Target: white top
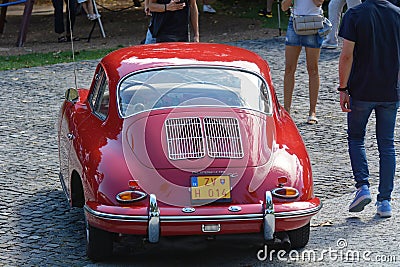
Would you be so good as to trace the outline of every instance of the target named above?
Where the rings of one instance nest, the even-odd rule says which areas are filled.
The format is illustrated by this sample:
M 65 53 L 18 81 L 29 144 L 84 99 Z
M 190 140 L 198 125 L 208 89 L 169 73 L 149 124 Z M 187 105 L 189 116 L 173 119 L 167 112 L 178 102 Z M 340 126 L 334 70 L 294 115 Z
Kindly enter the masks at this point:
M 322 7 L 317 7 L 313 1 L 314 0 L 294 0 L 294 2 L 293 13 L 296 15 L 317 15 L 322 14 Z

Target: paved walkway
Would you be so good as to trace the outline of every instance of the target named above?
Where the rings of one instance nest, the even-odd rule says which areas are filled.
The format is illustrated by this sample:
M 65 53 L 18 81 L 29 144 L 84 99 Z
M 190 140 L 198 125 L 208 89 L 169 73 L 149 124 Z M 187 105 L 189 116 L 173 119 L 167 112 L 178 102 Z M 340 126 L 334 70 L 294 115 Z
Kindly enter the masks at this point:
M 135 266 L 182 266 L 187 265 L 210 266 L 246 266 L 269 265 L 269 258 L 261 261 L 256 257 L 259 247 L 241 240 L 225 243 L 191 242 L 175 243 L 142 250 L 136 250 L 127 246 L 117 247 L 116 256 L 109 263 L 93 264 L 85 256 L 84 222 L 81 210 L 68 207 L 58 179 L 58 162 L 56 118 L 65 90 L 74 86 L 73 64 L 60 64 L 51 66 L 0 72 L 0 99 L 1 103 L 0 128 L 0 266 L 127 266 L 135 262 Z M 375 207 L 371 203 L 363 213 L 351 214 L 346 211 L 352 196 L 353 187 L 347 151 L 345 114 L 340 111 L 336 89 L 338 76 L 337 69 L 339 50 L 322 50 L 320 64 L 321 87 L 318 106 L 319 124 L 311 126 L 305 123 L 308 113 L 308 82 L 303 50 L 297 73 L 292 115 L 306 143 L 313 167 L 316 195 L 322 198 L 324 205 L 322 210 L 312 221 L 312 230 L 309 244 L 304 250 L 292 252 L 290 262 L 288 255 L 274 256 L 272 262 L 275 266 L 347 266 L 358 265 L 385 266 L 400 266 L 399 225 L 399 198 L 400 176 L 398 170 L 393 202 L 394 214 L 392 218 L 383 220 L 375 217 Z M 284 42 L 283 37 L 269 40 L 240 42 L 233 44 L 255 51 L 269 62 L 278 97 L 283 102 Z M 378 159 L 373 127 L 369 127 L 366 143 L 371 173 L 372 191 L 376 197 Z M 88 87 L 98 61 L 87 61 L 76 64 L 79 87 Z M 395 130 L 396 148 L 399 152 L 399 130 Z M 315 255 L 315 259 L 307 260 L 307 255 Z

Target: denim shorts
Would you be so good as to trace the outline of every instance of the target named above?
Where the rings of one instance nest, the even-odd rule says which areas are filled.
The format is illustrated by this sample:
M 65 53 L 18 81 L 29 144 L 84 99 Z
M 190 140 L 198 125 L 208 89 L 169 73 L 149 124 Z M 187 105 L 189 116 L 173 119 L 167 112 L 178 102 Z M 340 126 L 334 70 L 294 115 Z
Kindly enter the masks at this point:
M 296 34 L 293 28 L 293 19 L 291 16 L 289 19 L 288 26 L 286 34 L 285 43 L 285 45 L 292 46 L 297 46 L 315 48 L 321 48 L 322 43 L 323 39 L 324 38 L 320 37 L 318 33 L 313 35 L 300 35 Z

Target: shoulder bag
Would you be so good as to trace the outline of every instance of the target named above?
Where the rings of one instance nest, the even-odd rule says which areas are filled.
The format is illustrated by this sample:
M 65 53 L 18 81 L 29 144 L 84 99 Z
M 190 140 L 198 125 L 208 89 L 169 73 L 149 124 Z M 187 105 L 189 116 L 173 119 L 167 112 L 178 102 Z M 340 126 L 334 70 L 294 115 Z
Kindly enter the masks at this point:
M 323 14 L 315 15 L 295 15 L 293 11 L 292 9 L 293 28 L 297 35 L 313 35 L 319 33 L 320 33 L 321 37 L 323 37 L 327 35 L 330 31 L 332 27 L 332 25 L 330 21 L 326 18 L 325 18 Z

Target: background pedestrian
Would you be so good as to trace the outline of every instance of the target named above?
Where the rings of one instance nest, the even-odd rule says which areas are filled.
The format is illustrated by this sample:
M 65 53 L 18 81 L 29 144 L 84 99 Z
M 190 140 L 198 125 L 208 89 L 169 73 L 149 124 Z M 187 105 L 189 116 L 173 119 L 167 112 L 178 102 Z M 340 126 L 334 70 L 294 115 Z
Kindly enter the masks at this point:
M 90 20 L 95 20 L 100 17 L 100 14 L 96 14 L 94 11 L 94 8 L 92 0 L 77 0 L 78 3 L 82 5 L 82 7 L 87 15 L 87 18 Z
M 361 0 L 330 0 L 328 7 L 328 13 L 330 22 L 331 21 L 332 25 L 332 29 L 328 35 L 325 38 L 322 44 L 322 48 L 333 49 L 337 48 L 339 47 L 338 38 L 338 32 L 340 21 L 345 4 L 347 4 L 348 9 L 353 7 L 361 3 Z
M 342 111 L 347 112 L 348 136 L 348 143 L 350 159 L 357 190 L 355 197 L 349 208 L 349 212 L 360 212 L 372 200 L 369 189 L 369 171 L 364 140 L 365 140 L 366 127 L 372 112 L 375 111 L 376 125 L 376 137 L 379 154 L 379 183 L 377 199 L 377 214 L 381 217 L 388 217 L 392 216 L 391 203 L 391 195 L 394 185 L 394 178 L 396 167 L 394 140 L 394 132 L 400 97 L 400 8 L 385 0 L 367 0 L 361 4 L 347 11 L 344 16 L 339 33 L 344 39 L 342 51 L 339 60 L 339 80 L 340 104 Z
M 266 6 L 258 11 L 258 15 L 260 16 L 264 16 L 268 18 L 272 18 L 273 16 L 272 11 L 272 7 L 274 0 L 266 0 Z
M 53 5 L 54 9 L 54 23 L 55 31 L 58 35 L 58 43 L 64 42 L 71 41 L 71 32 L 73 29 L 75 23 L 76 13 L 76 2 L 72 0 L 52 0 Z M 67 23 L 64 23 L 64 14 L 63 9 L 64 1 L 66 4 L 66 14 L 65 18 Z M 75 36 L 74 41 L 78 41 L 80 39 Z

